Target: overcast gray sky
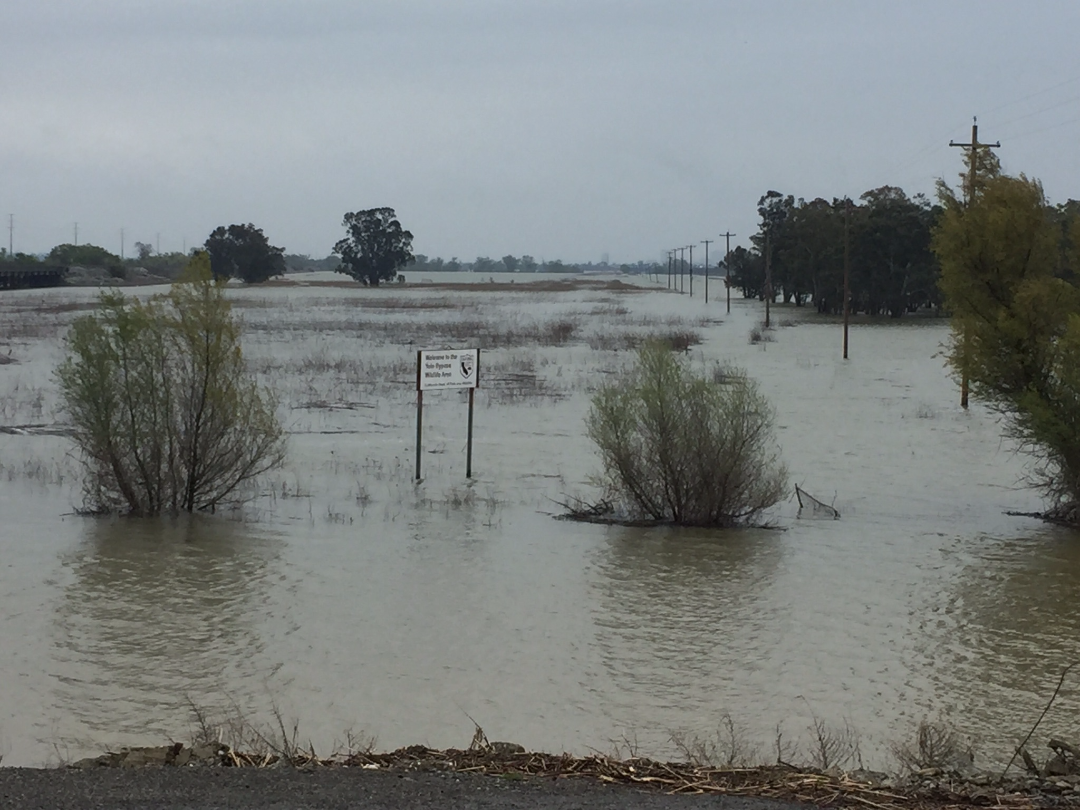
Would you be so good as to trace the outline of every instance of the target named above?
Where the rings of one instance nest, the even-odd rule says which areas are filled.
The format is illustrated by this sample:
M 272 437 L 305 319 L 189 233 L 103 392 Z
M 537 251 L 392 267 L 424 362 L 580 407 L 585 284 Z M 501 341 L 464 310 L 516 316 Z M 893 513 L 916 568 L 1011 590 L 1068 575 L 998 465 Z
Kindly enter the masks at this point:
M 733 231 L 740 245 L 755 228 L 757 199 L 770 188 L 808 198 L 853 195 L 886 184 L 931 194 L 935 177 L 955 178 L 962 155 L 947 142 L 968 140 L 972 115 L 979 115 L 980 140 L 1000 140 L 1004 168 L 1041 178 L 1052 201 L 1080 196 L 1080 4 L 1076 0 L 915 2 L 636 0 L 4 0 L 0 24 L 0 215 L 14 214 L 14 249 L 37 253 L 74 237 L 119 252 L 122 226 L 129 256 L 134 240 L 159 241 L 162 252 L 201 243 L 216 225 L 253 222 L 286 251 L 324 256 L 341 235 L 344 212 L 389 205 L 413 234 L 416 252 L 464 259 L 511 254 L 570 261 L 659 259 L 664 250 Z

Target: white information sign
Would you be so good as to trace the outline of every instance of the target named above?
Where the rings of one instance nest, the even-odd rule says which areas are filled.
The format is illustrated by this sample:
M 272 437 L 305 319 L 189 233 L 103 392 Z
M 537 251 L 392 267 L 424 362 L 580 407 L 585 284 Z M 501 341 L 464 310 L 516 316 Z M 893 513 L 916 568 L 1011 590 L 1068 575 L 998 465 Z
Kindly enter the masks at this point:
M 479 349 L 449 349 L 447 350 L 422 350 L 418 352 L 418 390 L 463 389 L 473 389 L 478 387 L 479 371 Z

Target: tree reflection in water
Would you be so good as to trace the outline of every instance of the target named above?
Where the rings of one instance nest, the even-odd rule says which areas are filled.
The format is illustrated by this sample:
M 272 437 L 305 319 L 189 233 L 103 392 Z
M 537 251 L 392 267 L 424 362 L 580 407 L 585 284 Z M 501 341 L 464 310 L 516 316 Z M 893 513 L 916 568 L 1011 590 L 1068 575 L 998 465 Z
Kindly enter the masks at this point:
M 266 703 L 266 696 L 246 693 L 264 684 L 276 667 L 263 658 L 264 642 L 259 631 L 271 609 L 269 581 L 279 577 L 280 541 L 270 533 L 233 521 L 196 516 L 180 519 L 88 519 L 85 542 L 64 561 L 73 574 L 55 615 L 57 705 L 64 715 L 60 728 L 89 736 L 94 742 L 123 742 L 126 734 L 144 740 L 168 738 L 190 727 L 188 696 L 199 701 Z
M 605 671 L 619 689 L 606 692 L 621 694 L 624 705 L 611 708 L 629 722 L 647 715 L 666 717 L 700 717 L 703 723 L 714 722 L 725 709 L 736 710 L 742 686 L 757 681 L 784 624 L 768 594 L 783 555 L 780 533 L 766 530 L 647 530 L 631 529 L 614 530 L 597 563 L 597 644 Z M 643 713 L 642 706 L 650 706 L 654 711 Z
M 980 536 L 964 542 L 963 554 L 971 557 L 952 582 L 945 583 L 934 600 L 922 611 L 917 629 L 920 652 L 931 675 L 931 692 L 952 722 L 980 740 L 985 757 L 1006 760 L 1016 742 L 1026 734 L 1051 696 L 1065 666 L 1080 659 L 1080 531 L 1039 527 L 1027 537 L 1002 539 Z M 1032 742 L 1032 751 L 1041 748 L 1053 733 L 1075 743 L 1080 737 L 1076 719 L 1080 712 L 1080 681 L 1073 671 Z

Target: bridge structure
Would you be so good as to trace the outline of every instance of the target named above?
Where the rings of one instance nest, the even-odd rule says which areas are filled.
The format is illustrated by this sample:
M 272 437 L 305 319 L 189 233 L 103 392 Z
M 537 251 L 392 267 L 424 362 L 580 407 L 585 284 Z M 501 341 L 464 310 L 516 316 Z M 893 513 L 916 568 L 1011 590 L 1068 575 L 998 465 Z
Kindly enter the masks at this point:
M 7 266 L 0 262 L 0 290 L 52 287 L 63 285 L 68 268 L 61 266 L 29 265 L 13 265 Z

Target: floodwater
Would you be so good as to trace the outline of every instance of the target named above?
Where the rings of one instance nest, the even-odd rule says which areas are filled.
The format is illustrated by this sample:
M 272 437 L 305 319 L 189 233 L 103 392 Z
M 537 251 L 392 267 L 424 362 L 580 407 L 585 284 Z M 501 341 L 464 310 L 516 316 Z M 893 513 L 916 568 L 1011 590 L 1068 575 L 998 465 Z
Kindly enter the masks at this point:
M 693 300 L 642 281 L 645 288 L 442 288 L 438 283 L 374 290 L 307 285 L 233 290 L 252 367 L 277 390 L 291 443 L 288 465 L 265 479 L 249 506 L 212 517 L 149 521 L 80 518 L 78 468 L 68 439 L 53 432 L 60 421 L 52 375 L 66 327 L 94 295 L 88 290 L 21 291 L 0 296 L 0 354 L 15 360 L 0 368 L 0 483 L 0 751 L 5 765 L 43 764 L 116 746 L 188 738 L 194 703 L 216 719 L 239 713 L 262 722 L 276 709 L 320 750 L 355 735 L 376 737 L 382 749 L 413 743 L 464 747 L 477 721 L 492 739 L 511 739 L 530 748 L 583 753 L 632 742 L 641 754 L 673 755 L 672 734 L 708 737 L 727 715 L 765 760 L 774 756 L 776 735 L 807 750 L 813 718 L 856 732 L 866 765 L 887 766 L 890 747 L 924 718 L 947 720 L 974 738 L 981 759 L 1000 762 L 1030 726 L 1080 645 L 1080 536 L 1003 512 L 1038 510 L 1038 496 L 1020 486 L 1026 459 L 1003 440 L 996 418 L 976 406 L 964 413 L 940 354 L 949 332 L 941 321 L 913 320 L 851 328 L 851 360 L 842 361 L 840 327 L 788 309 L 777 310 L 773 342 L 751 345 L 747 335 L 763 315 L 757 302 L 703 303 L 699 279 Z M 554 520 L 561 499 L 588 494 L 597 463 L 583 430 L 589 394 L 632 360 L 632 337 L 674 331 L 696 331 L 703 341 L 689 353 L 696 367 L 734 361 L 757 379 L 777 410 L 778 441 L 793 480 L 843 513 L 840 521 L 798 519 L 793 496 L 770 514 L 776 528 L 725 532 L 607 527 Z M 476 395 L 475 481 L 465 481 L 465 398 L 455 391 L 426 396 L 422 484 L 414 484 L 416 348 L 481 346 L 482 387 Z M 1075 737 L 1080 698 L 1068 683 L 1040 731 Z

